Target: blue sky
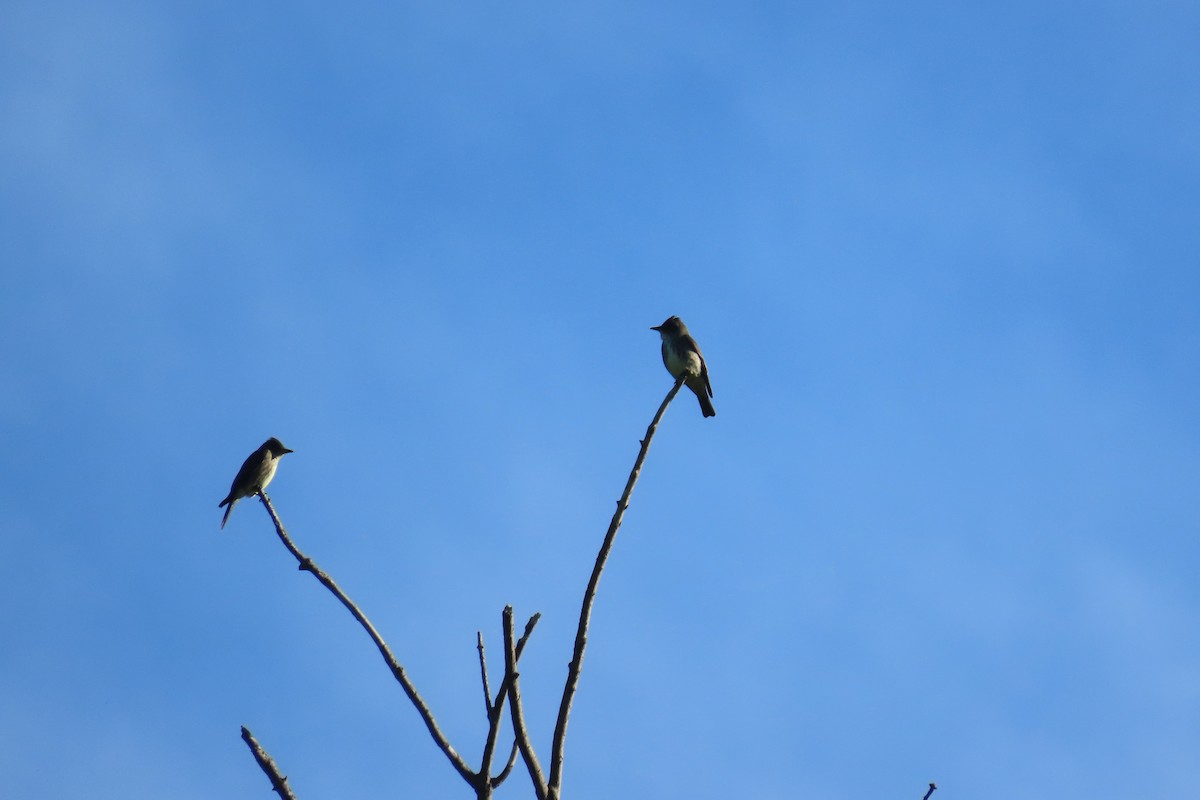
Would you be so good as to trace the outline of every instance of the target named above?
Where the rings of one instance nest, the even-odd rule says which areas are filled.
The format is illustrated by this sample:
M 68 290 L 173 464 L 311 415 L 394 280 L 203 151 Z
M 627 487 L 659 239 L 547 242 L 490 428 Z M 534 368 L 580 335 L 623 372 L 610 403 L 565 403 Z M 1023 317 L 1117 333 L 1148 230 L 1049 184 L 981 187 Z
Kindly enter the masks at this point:
M 1194 489 L 1200 465 L 1200 225 L 1200 9 L 1178 2 L 727 4 L 51 3 L 6 3 L 0 34 L 0 365 L 0 504 L 0 796 L 19 798 L 270 797 L 237 731 L 249 725 L 305 797 L 469 797 L 350 616 L 281 549 L 258 502 L 241 502 L 223 532 L 217 507 L 244 456 L 271 434 L 292 447 L 270 492 L 293 536 L 373 617 L 461 752 L 477 764 L 484 730 L 473 639 L 479 628 L 498 659 L 502 606 L 544 615 L 522 663 L 527 714 L 545 760 L 585 579 L 647 423 L 669 385 L 650 326 L 678 313 L 705 348 L 719 416 L 705 421 L 688 394 L 667 411 L 603 581 L 566 751 L 569 797 L 919 797 L 932 779 L 949 798 L 1186 797 L 1200 788 L 1200 518 Z M 515 775 L 499 796 L 531 797 L 527 777 Z

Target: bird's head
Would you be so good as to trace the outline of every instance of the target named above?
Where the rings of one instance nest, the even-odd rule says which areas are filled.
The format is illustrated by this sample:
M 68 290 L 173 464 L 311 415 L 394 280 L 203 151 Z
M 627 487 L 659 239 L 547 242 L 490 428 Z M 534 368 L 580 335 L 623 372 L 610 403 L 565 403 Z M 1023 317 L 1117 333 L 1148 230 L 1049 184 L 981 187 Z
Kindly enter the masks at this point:
M 657 331 L 664 337 L 682 334 L 687 332 L 686 327 L 680 318 L 676 316 L 671 316 L 659 326 L 652 326 L 651 329 Z

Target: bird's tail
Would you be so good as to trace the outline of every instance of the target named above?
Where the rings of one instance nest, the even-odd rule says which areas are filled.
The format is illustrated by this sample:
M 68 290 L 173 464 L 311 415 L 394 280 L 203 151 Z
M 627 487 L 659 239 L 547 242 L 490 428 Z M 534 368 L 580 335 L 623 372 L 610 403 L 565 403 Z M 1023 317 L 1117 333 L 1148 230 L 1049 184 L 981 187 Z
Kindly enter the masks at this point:
M 228 504 L 221 523 L 221 528 L 223 529 L 229 517 L 236 502 L 236 498 L 234 499 L 226 498 L 218 507 L 224 506 Z
M 715 416 L 716 413 L 708 394 L 706 385 L 698 379 L 693 379 L 688 381 L 688 386 L 697 397 L 703 414 L 704 418 Z

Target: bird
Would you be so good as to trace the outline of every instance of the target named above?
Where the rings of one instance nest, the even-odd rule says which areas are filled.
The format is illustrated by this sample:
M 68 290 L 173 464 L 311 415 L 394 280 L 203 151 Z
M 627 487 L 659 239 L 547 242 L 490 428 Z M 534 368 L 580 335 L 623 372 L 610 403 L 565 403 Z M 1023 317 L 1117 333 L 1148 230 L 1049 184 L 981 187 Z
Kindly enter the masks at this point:
M 261 493 L 272 480 L 275 474 L 279 460 L 283 455 L 294 451 L 285 447 L 278 438 L 272 437 L 267 440 L 245 460 L 232 483 L 228 496 L 219 503 L 219 508 L 227 506 L 221 525 L 223 529 L 237 501 L 244 497 L 252 497 Z
M 706 364 L 698 346 L 681 319 L 676 316 L 670 316 L 662 325 L 650 327 L 659 333 L 662 340 L 662 356 L 665 367 L 674 378 L 685 376 L 686 384 L 698 398 L 704 418 L 715 416 L 716 412 L 709 398 L 713 395 Z

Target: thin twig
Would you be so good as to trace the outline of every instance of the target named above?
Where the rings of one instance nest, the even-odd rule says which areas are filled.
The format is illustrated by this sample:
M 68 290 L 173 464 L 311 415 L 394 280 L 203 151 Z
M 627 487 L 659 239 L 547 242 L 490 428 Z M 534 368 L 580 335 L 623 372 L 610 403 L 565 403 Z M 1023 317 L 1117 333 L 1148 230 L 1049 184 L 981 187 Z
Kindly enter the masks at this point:
M 274 791 L 278 793 L 282 800 L 297 800 L 287 783 L 288 778 L 280 773 L 274 761 L 261 746 L 246 726 L 241 726 L 241 737 L 246 743 L 260 767 L 270 780 Z
M 938 787 L 935 782 L 930 782 L 929 788 L 924 797 L 923 800 L 929 800 L 930 797 Z
M 522 635 L 516 644 L 515 651 L 515 657 L 517 662 L 519 662 L 527 641 L 541 617 L 541 612 L 535 612 L 527 622 Z
M 492 712 L 492 701 L 485 656 L 484 644 L 481 631 L 477 631 L 477 646 L 485 704 L 485 708 L 487 715 L 490 719 Z
M 678 378 L 658 409 L 649 426 L 621 497 L 611 520 L 603 543 L 596 560 L 583 600 L 574 647 L 574 652 L 560 705 L 552 744 L 550 777 L 547 789 L 547 800 L 558 800 L 561 786 L 565 738 L 570 711 L 581 673 L 591 614 L 599 581 L 623 518 L 657 427 L 667 408 L 684 383 L 685 374 Z
M 503 770 L 497 775 L 491 779 L 491 785 L 493 789 L 498 788 L 507 778 L 515 765 L 519 750 L 518 744 L 514 737 L 509 758 Z
M 266 493 L 262 491 L 260 498 L 270 514 L 278 535 L 284 545 L 298 561 L 299 569 L 309 572 L 345 606 L 373 640 L 392 673 L 422 718 L 432 738 L 454 767 L 468 784 L 474 786 L 476 775 L 442 732 L 428 706 L 408 677 L 404 669 L 373 625 L 365 615 L 329 576 L 296 547 L 288 535 Z
M 489 696 L 486 701 L 488 705 L 488 730 L 476 780 L 476 790 L 480 790 L 490 782 L 490 773 L 502 719 L 504 698 L 506 694 L 507 678 L 502 684 L 501 694 L 497 696 L 497 701 L 493 704 Z
M 517 659 L 514 644 L 513 611 L 511 606 L 506 606 L 503 613 L 506 676 L 505 683 L 509 690 L 509 703 L 513 728 L 517 743 L 529 772 L 538 800 L 547 800 L 547 791 L 544 776 L 536 754 L 533 749 L 525 723 L 519 685 L 519 674 L 516 670 Z M 531 619 L 530 625 L 526 630 L 526 637 L 536 619 Z

